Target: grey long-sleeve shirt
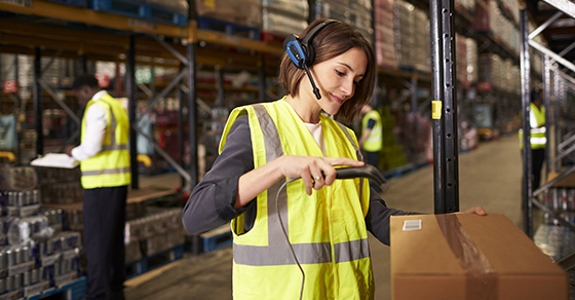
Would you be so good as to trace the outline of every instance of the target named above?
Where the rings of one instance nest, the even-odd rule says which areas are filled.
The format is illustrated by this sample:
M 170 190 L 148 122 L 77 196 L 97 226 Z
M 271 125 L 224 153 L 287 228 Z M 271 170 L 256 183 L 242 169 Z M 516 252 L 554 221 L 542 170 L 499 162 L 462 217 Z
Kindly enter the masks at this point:
M 247 115 L 240 115 L 230 130 L 226 143 L 223 150 L 203 179 L 194 189 L 184 208 L 182 219 L 185 229 L 191 234 L 199 234 L 218 227 L 230 222 L 234 218 L 243 213 L 245 214 L 245 226 L 247 231 L 251 228 L 255 219 L 256 213 L 255 201 L 250 202 L 250 204 L 238 210 L 233 207 L 237 197 L 239 177 L 255 168 L 254 167 L 251 138 Z M 365 219 L 367 228 L 374 236 L 384 244 L 389 245 L 390 238 L 389 227 L 389 220 L 392 215 L 405 215 L 409 213 L 387 207 L 384 201 L 378 193 L 370 190 L 370 208 Z

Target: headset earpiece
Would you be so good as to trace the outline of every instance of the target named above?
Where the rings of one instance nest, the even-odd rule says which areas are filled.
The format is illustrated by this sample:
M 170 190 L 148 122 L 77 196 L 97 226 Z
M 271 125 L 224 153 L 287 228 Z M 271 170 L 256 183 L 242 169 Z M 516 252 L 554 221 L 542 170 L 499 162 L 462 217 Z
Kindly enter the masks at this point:
M 306 48 L 302 45 L 298 36 L 294 34 L 292 34 L 285 39 L 283 43 L 283 47 L 286 53 L 297 68 L 303 69 L 306 62 L 308 58 L 306 54 Z

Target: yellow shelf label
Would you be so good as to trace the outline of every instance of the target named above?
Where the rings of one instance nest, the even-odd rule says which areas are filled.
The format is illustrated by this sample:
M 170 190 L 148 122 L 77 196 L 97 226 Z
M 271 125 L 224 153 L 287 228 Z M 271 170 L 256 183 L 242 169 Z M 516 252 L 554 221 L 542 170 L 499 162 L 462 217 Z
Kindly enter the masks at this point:
M 438 120 L 441 119 L 442 113 L 442 101 L 440 100 L 432 100 L 432 119 Z

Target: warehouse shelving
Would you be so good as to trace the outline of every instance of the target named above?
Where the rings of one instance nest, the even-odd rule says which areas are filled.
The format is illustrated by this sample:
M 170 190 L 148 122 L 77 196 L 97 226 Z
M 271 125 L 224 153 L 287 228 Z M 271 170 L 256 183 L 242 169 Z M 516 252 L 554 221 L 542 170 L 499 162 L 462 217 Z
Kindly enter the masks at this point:
M 32 7 L 21 6 L 1 3 L 0 10 L 16 14 L 35 16 L 25 21 L 45 20 L 58 20 L 52 23 L 65 22 L 73 22 L 71 28 L 33 24 L 22 22 L 3 20 L 3 40 L 9 47 L 2 46 L 2 52 L 32 52 L 27 47 L 44 47 L 67 52 L 60 57 L 72 57 L 81 55 L 88 59 L 120 62 L 129 60 L 128 54 L 133 51 L 137 63 L 152 65 L 156 62 L 140 61 L 141 57 L 162 58 L 176 64 L 191 65 L 195 68 L 199 65 L 218 65 L 224 68 L 232 66 L 239 68 L 257 69 L 264 66 L 272 66 L 282 52 L 281 48 L 258 41 L 207 30 L 197 29 L 196 23 L 192 20 L 189 25 L 184 27 L 147 21 L 78 7 L 67 6 L 44 1 L 36 1 Z M 177 77 L 161 93 L 151 100 L 150 107 L 173 89 L 187 75 L 193 75 L 193 71 L 182 69 Z M 201 47 L 201 45 L 217 45 L 223 48 L 232 47 L 256 52 L 261 54 L 234 54 L 211 49 Z M 190 175 L 167 155 L 162 155 L 189 182 L 197 182 L 197 174 Z M 190 107 L 190 121 L 195 124 L 195 114 L 196 108 Z M 188 80 L 188 84 L 181 87 L 188 91 L 191 82 L 195 85 L 194 80 Z M 192 93 L 207 86 L 192 86 Z M 126 95 L 134 101 L 130 86 Z M 173 40 L 172 45 L 164 41 L 164 37 Z M 190 135 L 194 135 L 192 140 L 197 140 L 194 130 L 190 130 Z M 59 103 L 66 111 L 70 112 L 65 103 Z M 253 89 L 238 89 L 234 91 L 245 91 L 254 92 Z M 42 154 L 42 146 L 37 147 L 39 154 Z M 163 150 L 155 146 L 160 154 Z M 137 44 L 133 42 L 137 34 Z M 137 179 L 132 186 L 137 187 Z M 191 163 L 193 170 L 196 163 Z M 42 141 L 39 135 L 39 146 Z M 258 89 L 260 93 L 266 90 Z M 223 87 L 228 91 L 234 90 Z M 188 97 L 189 100 L 196 97 Z
M 553 0 L 530 1 L 528 6 L 522 7 L 520 20 L 521 30 L 522 111 L 522 127 L 524 132 L 529 132 L 529 114 L 530 92 L 533 85 L 529 75 L 531 67 L 529 60 L 531 48 L 543 54 L 542 71 L 543 90 L 546 113 L 546 164 L 547 182 L 534 191 L 532 185 L 532 175 L 531 150 L 529 146 L 529 134 L 524 134 L 523 141 L 524 146 L 523 153 L 523 183 L 522 190 L 524 213 L 524 231 L 529 237 L 534 237 L 534 227 L 533 207 L 538 208 L 567 230 L 575 231 L 575 226 L 570 220 L 566 220 L 559 209 L 546 202 L 540 202 L 539 198 L 551 189 L 560 187 L 573 188 L 573 176 L 575 170 L 573 166 L 572 145 L 575 135 L 569 102 L 575 95 L 575 66 L 572 62 L 575 58 L 571 50 L 575 47 L 575 32 L 569 22 L 557 22 L 560 18 L 572 20 L 575 16 L 575 4 L 567 1 Z M 558 253 L 558 262 L 566 271 L 571 271 L 573 267 L 573 254 Z M 540 24 L 538 28 L 531 30 L 528 25 L 530 14 Z M 545 36 L 548 41 L 548 45 L 533 40 L 540 34 Z M 553 8 L 540 11 L 540 4 L 549 4 Z

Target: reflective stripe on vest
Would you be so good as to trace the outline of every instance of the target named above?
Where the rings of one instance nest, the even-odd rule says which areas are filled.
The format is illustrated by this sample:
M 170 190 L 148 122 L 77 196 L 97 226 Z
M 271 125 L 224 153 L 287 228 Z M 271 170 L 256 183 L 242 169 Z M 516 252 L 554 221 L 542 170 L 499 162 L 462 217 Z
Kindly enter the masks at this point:
M 118 137 L 117 135 L 118 125 L 118 117 L 114 111 L 117 110 L 121 113 L 123 109 L 117 100 L 106 94 L 97 101 L 91 100 L 86 108 L 86 114 L 90 105 L 98 105 L 107 107 L 108 113 L 108 119 L 106 129 L 106 133 L 107 137 L 104 138 L 102 147 L 96 155 L 81 161 L 82 187 L 86 188 L 92 188 L 120 186 L 129 184 L 131 180 L 131 172 L 129 159 L 128 142 L 127 132 Z M 122 128 L 130 127 L 127 118 L 127 114 L 121 116 Z M 85 117 L 82 122 L 82 141 L 86 138 L 84 135 L 86 123 Z
M 287 192 L 284 188 L 277 194 L 280 187 L 286 182 L 284 178 L 272 186 L 268 191 L 268 242 L 269 246 L 253 246 L 234 244 L 233 250 L 234 254 L 234 261 L 239 264 L 255 266 L 266 266 L 292 264 L 296 263 L 292 256 L 288 243 L 282 230 L 273 224 L 279 224 L 277 217 L 277 209 L 275 205 L 275 197 L 278 195 L 278 205 L 281 209 L 280 212 L 288 237 L 289 229 L 286 205 L 287 201 Z M 263 105 L 254 105 L 253 107 L 261 125 L 266 151 L 266 161 L 271 161 L 283 155 L 278 132 L 272 119 Z M 332 261 L 330 243 L 310 243 L 306 244 L 291 244 L 300 263 L 307 264 L 326 263 Z M 334 245 L 337 263 L 369 257 L 368 239 L 363 239 Z M 353 145 L 354 144 L 348 132 L 344 130 Z M 275 256 L 268 256 L 271 248 Z
M 538 127 L 530 128 L 530 139 L 531 149 L 535 150 L 545 148 L 547 143 L 546 134 L 546 127 L 539 127 L 540 126 L 545 125 L 545 109 L 543 106 L 540 110 L 535 104 L 531 103 L 530 106 L 530 117 L 535 119 L 536 123 Z M 518 133 L 519 133 L 520 148 L 523 149 L 523 129 L 520 129 Z

